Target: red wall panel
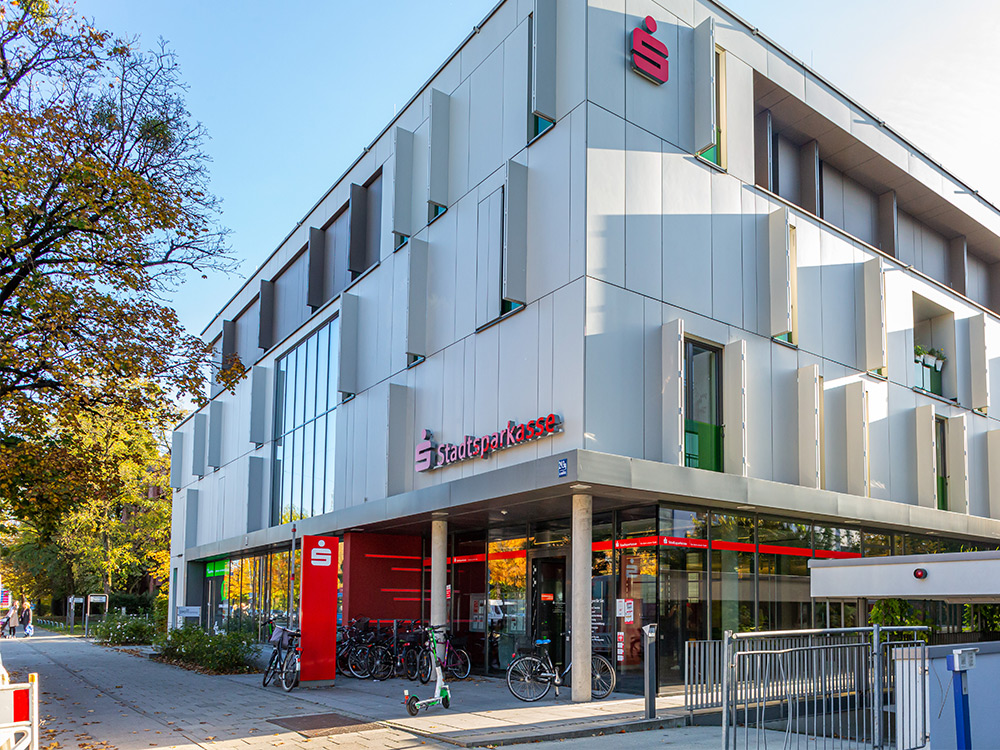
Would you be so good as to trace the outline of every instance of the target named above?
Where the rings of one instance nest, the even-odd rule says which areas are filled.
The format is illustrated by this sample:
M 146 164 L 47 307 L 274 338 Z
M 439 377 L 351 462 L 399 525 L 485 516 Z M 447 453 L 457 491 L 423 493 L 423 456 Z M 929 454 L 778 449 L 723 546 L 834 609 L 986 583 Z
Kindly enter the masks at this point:
M 374 619 L 416 619 L 420 617 L 421 603 L 422 538 L 418 536 L 350 532 L 344 534 L 343 588 L 343 620 L 345 624 L 355 617 L 362 616 Z

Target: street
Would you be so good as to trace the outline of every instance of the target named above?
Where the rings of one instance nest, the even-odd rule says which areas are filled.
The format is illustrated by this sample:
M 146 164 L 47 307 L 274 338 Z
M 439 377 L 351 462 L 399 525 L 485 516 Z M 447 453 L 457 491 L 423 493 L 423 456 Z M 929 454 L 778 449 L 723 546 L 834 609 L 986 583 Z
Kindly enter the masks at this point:
M 269 722 L 268 718 L 313 716 L 348 706 L 346 717 L 360 717 L 373 706 L 384 720 L 406 720 L 402 706 L 376 694 L 369 698 L 353 686 L 378 687 L 356 681 L 348 687 L 293 691 L 289 695 L 276 688 L 262 689 L 257 676 L 210 676 L 152 661 L 146 657 L 95 645 L 81 638 L 38 631 L 33 638 L 0 641 L 0 655 L 13 680 L 25 680 L 30 672 L 38 672 L 41 686 L 42 749 L 135 750 L 148 747 L 222 750 L 256 748 L 452 748 L 453 744 L 382 725 L 370 726 L 376 718 L 359 719 L 366 729 L 312 738 Z M 719 730 L 710 728 L 677 728 L 629 734 L 629 745 L 638 748 L 669 747 L 716 748 Z M 459 689 L 467 693 L 466 705 L 495 704 L 499 681 L 466 682 Z M 545 706 L 509 709 L 513 711 L 532 711 L 552 722 L 575 707 L 564 697 Z M 611 748 L 617 735 L 572 740 L 572 747 L 596 750 Z M 565 740 L 532 744 L 533 748 L 567 747 Z M 462 702 L 458 700 L 446 717 L 461 720 Z M 472 692 L 483 690 L 485 697 L 477 699 Z

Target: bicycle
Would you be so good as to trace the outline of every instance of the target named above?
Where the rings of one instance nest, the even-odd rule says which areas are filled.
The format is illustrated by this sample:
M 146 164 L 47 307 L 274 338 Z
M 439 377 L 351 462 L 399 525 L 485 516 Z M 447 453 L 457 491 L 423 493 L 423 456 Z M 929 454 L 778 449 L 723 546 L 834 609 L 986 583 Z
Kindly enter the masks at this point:
M 280 682 L 281 686 L 287 693 L 299 684 L 301 648 L 300 643 L 301 635 L 301 631 L 287 631 L 289 637 L 288 642 L 288 647 L 282 665 L 280 675 Z
M 435 629 L 443 630 L 445 649 L 444 657 L 441 661 L 442 668 L 456 679 L 465 679 L 471 673 L 471 659 L 466 651 L 453 645 L 451 632 L 438 625 Z M 433 652 L 433 647 L 425 647 L 418 656 L 417 675 L 422 684 L 426 684 L 432 676 L 434 661 L 431 656 Z
M 292 636 L 295 632 L 281 625 L 277 625 L 275 619 L 267 620 L 265 625 L 272 625 L 272 631 L 269 641 L 273 647 L 272 655 L 264 672 L 262 683 L 267 688 L 272 681 L 282 670 L 283 662 L 292 643 Z
M 560 686 L 567 684 L 572 666 L 571 661 L 561 673 L 555 668 L 547 651 L 542 649 L 540 658 L 535 652 L 515 658 L 508 667 L 506 674 L 507 687 L 515 697 L 526 702 L 535 702 L 544 697 L 554 685 L 557 698 Z M 613 691 L 616 684 L 616 677 L 614 669 L 610 661 L 601 655 L 592 654 L 591 660 L 592 674 L 592 697 L 599 700 L 605 698 Z M 538 639 L 533 642 L 536 648 L 550 644 L 552 639 Z

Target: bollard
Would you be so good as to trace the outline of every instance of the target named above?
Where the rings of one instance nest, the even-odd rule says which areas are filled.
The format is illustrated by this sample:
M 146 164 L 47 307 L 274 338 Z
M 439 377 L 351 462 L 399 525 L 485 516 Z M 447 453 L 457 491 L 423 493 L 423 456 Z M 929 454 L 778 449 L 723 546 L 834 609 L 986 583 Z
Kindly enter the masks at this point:
M 972 750 L 971 726 L 970 717 L 967 674 L 968 670 L 975 667 L 975 656 L 979 649 L 974 647 L 966 649 L 954 649 L 952 655 L 946 656 L 946 665 L 948 670 L 953 672 L 953 684 L 956 730 L 956 750 Z
M 644 638 L 644 662 L 645 670 L 644 677 L 645 711 L 646 719 L 656 719 L 656 707 L 655 703 L 657 690 L 656 681 L 656 646 L 655 639 L 657 625 L 649 624 L 642 627 Z

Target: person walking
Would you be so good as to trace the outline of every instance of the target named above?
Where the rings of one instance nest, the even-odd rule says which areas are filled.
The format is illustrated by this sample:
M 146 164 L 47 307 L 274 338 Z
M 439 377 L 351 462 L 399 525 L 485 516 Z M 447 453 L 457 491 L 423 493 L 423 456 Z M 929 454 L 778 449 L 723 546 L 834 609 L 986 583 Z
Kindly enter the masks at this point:
M 20 623 L 24 629 L 24 637 L 30 637 L 33 633 L 31 602 L 25 601 L 20 616 Z
M 16 636 L 16 630 L 18 622 L 18 602 L 13 599 L 7 614 L 7 621 L 6 621 L 8 632 L 8 636 L 12 638 Z

